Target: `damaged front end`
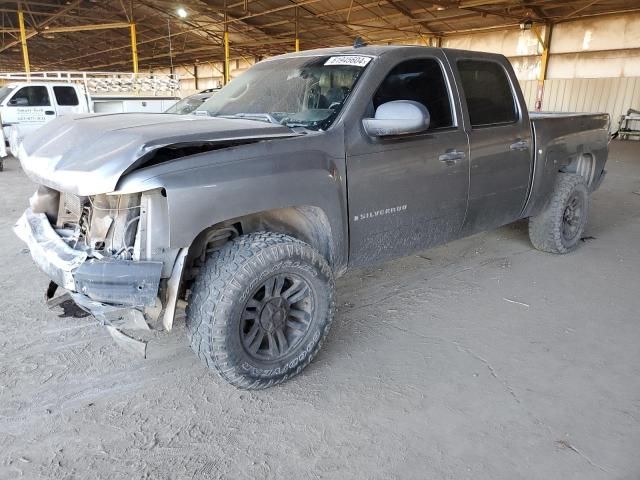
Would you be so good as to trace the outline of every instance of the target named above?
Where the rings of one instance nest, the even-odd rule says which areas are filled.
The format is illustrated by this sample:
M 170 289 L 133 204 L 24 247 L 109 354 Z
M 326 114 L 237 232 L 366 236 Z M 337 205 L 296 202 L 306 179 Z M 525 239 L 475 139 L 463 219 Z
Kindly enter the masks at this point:
M 182 261 L 186 252 L 169 248 L 166 221 L 166 200 L 162 190 L 123 195 L 109 194 L 82 196 L 60 192 L 41 185 L 30 201 L 30 205 L 14 227 L 15 232 L 28 246 L 33 260 L 52 281 L 46 295 L 50 306 L 58 305 L 70 299 L 109 328 L 110 332 L 121 345 L 145 355 L 147 345 L 124 334 L 122 330 L 145 329 L 157 322 L 162 312 L 172 318 L 163 318 L 163 324 L 170 329 L 177 298 L 177 288 L 168 288 L 181 275 Z M 68 291 L 64 294 L 54 298 L 58 285 Z

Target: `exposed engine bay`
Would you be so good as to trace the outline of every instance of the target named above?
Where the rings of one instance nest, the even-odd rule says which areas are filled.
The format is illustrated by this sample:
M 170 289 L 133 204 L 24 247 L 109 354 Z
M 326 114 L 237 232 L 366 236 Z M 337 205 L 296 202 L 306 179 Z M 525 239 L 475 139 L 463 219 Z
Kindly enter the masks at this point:
M 30 206 L 16 226 L 16 231 L 30 246 L 32 257 L 53 280 L 46 296 L 52 301 L 58 285 L 65 288 L 75 303 L 107 324 L 127 318 L 126 326 L 143 327 L 160 319 L 164 329 L 171 329 L 178 299 L 188 295 L 188 286 L 209 253 L 239 234 L 234 226 L 228 225 L 205 232 L 198 240 L 196 249 L 191 248 L 191 256 L 187 258 L 188 248 L 170 248 L 166 195 L 162 189 L 130 194 L 102 194 L 91 196 L 81 196 L 55 190 L 45 186 L 40 186 L 30 200 Z
M 166 201 L 162 191 L 158 190 L 143 193 L 84 196 L 60 192 L 41 185 L 30 200 L 30 206 L 16 224 L 15 231 L 28 245 L 33 259 L 51 279 L 46 296 L 51 307 L 72 303 L 95 316 L 122 345 L 144 355 L 147 344 L 127 335 L 122 330 L 149 330 L 149 322 L 154 323 L 162 317 L 162 325 L 167 329 L 171 329 L 187 249 L 169 249 L 165 223 Z M 68 291 L 55 297 L 59 285 Z
M 89 257 L 100 259 L 111 258 L 126 260 L 140 260 L 140 248 L 135 245 L 141 214 L 141 194 L 80 196 L 67 193 L 61 193 L 40 185 L 38 191 L 29 199 L 33 213 L 45 213 L 56 232 L 72 249 L 85 251 Z

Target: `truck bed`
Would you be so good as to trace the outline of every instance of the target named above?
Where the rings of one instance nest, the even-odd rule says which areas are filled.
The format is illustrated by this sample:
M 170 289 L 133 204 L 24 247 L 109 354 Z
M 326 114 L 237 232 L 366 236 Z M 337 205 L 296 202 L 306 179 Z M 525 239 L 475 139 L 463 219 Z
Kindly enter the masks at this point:
M 605 113 L 579 112 L 561 112 L 543 111 L 538 112 L 529 112 L 529 116 L 531 120 L 535 120 L 549 118 L 558 118 L 577 117 L 599 115 L 608 115 Z
M 554 186 L 554 182 L 549 180 L 554 178 L 558 171 L 572 171 L 582 157 L 588 160 L 592 165 L 588 183 L 592 191 L 598 187 L 602 180 L 608 149 L 610 118 L 607 113 L 591 113 L 541 112 L 532 112 L 529 114 L 532 127 L 533 143 L 532 181 L 523 216 L 534 215 L 544 207 Z

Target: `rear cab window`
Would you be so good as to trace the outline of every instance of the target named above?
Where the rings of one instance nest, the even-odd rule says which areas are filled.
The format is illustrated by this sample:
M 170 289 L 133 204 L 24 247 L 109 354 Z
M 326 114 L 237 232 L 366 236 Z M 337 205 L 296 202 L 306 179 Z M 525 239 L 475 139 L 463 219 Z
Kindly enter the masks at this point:
M 61 106 L 77 106 L 79 103 L 78 97 L 75 88 L 70 86 L 53 86 L 54 95 L 56 100 L 57 104 Z
M 457 61 L 457 66 L 461 82 L 461 86 L 465 96 L 471 127 L 480 127 L 514 123 L 518 121 L 518 111 L 513 91 L 506 71 L 499 63 L 491 61 L 466 59 Z

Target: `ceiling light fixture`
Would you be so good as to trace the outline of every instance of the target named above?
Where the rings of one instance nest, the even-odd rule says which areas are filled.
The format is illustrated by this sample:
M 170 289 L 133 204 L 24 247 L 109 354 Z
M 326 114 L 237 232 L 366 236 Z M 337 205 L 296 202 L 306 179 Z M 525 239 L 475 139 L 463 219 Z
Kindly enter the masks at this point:
M 529 18 L 525 19 L 520 22 L 520 29 L 524 31 L 525 30 L 531 30 L 533 25 L 533 21 Z

